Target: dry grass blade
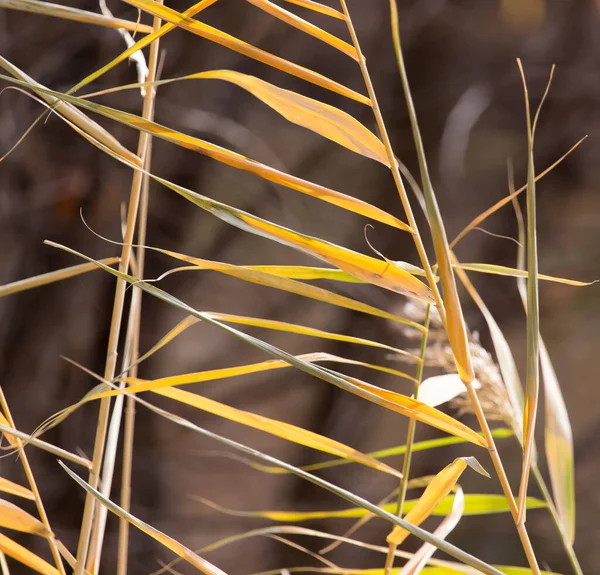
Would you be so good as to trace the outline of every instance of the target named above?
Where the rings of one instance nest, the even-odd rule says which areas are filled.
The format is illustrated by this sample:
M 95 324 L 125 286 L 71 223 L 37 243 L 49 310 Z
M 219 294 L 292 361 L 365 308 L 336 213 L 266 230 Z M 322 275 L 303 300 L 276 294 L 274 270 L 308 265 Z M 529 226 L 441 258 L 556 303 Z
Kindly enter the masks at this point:
M 33 570 L 44 575 L 59 575 L 59 571 L 54 567 L 41 558 L 3 534 L 0 534 L 0 551 Z
M 130 4 L 148 13 L 159 17 L 168 22 L 172 23 L 181 28 L 213 42 L 224 46 L 234 51 L 329 90 L 369 106 L 370 99 L 322 75 L 255 47 L 215 28 L 186 16 L 172 9 L 160 5 L 152 0 L 125 0 Z
M 452 266 L 456 269 L 458 267 L 466 271 L 471 271 L 483 273 L 511 277 L 518 277 L 527 278 L 529 272 L 505 266 L 492 264 L 474 263 L 459 263 Z M 548 281 L 564 284 L 577 287 L 582 287 L 592 285 L 600 280 L 595 280 L 590 282 L 586 282 L 557 277 L 542 274 L 538 274 L 538 279 Z
M 14 504 L 6 500 L 0 499 L 0 527 L 11 529 L 44 537 L 51 537 L 54 535 L 43 524 L 43 523 L 25 511 Z
M 192 551 L 177 541 L 122 509 L 80 478 L 59 461 L 59 462 L 68 475 L 79 484 L 82 488 L 119 517 L 124 518 L 140 530 L 148 535 L 164 546 L 207 575 L 227 575 L 223 571 L 211 563 L 200 557 Z
M 33 13 L 70 20 L 82 23 L 92 24 L 116 29 L 121 28 L 132 32 L 145 33 L 152 32 L 152 28 L 147 25 L 117 18 L 113 18 L 92 12 L 73 7 L 56 4 L 50 2 L 35 0 L 0 0 L 0 8 L 6 8 L 26 12 Z
M 0 297 L 3 297 L 66 279 L 97 269 L 97 266 L 90 264 L 80 264 L 74 266 L 28 278 L 0 286 Z M 118 256 L 101 260 L 105 265 L 111 265 L 119 261 Z
M 89 118 L 74 106 L 52 95 L 52 91 L 48 90 L 0 55 L 0 67 L 9 72 L 14 78 L 16 83 L 29 88 L 41 97 L 53 110 L 101 143 L 117 155 L 133 165 L 141 166 L 141 159 L 135 154 L 120 144 L 118 140 L 98 124 Z M 2 77 L 11 82 L 11 77 Z
M 274 4 L 268 0 L 245 0 L 274 17 L 292 26 L 305 33 L 318 39 L 327 44 L 328 44 L 354 59 L 358 60 L 357 52 L 353 46 L 310 23 L 296 15 Z
M 340 12 L 332 8 L 319 3 L 313 0 L 284 0 L 287 2 L 313 11 L 322 14 L 338 19 L 344 20 L 345 19 L 344 15 Z
M 239 511 L 225 508 L 203 498 L 195 497 L 195 499 L 220 512 L 241 517 L 264 518 L 279 522 L 288 523 L 328 519 L 352 519 L 361 518 L 371 514 L 371 510 L 360 507 L 356 507 L 338 510 L 300 511 L 282 511 L 278 510 L 256 511 Z M 510 509 L 505 497 L 499 495 L 477 494 L 466 494 L 464 498 L 464 516 L 476 516 L 494 514 L 508 513 Z M 455 495 L 447 495 L 439 499 L 429 514 L 438 517 L 446 517 L 452 513 L 455 501 Z M 408 514 L 414 511 L 419 503 L 420 499 L 405 500 L 403 511 L 406 515 L 405 520 L 414 525 L 408 518 Z M 542 509 L 546 507 L 545 502 L 535 498 L 529 497 L 526 502 L 528 509 Z M 393 513 L 396 507 L 396 502 L 385 504 L 377 508 L 381 511 Z M 423 509 L 422 503 L 417 509 Z
M 410 326 L 420 330 L 422 326 L 411 321 L 350 298 L 342 296 L 328 290 L 293 280 L 254 270 L 248 267 L 204 260 L 158 248 L 150 248 L 174 258 L 191 263 L 199 270 L 212 270 L 253 283 L 292 293 L 333 305 L 350 309 Z
M 400 394 L 382 389 L 351 377 L 341 376 L 330 370 L 300 360 L 278 348 L 226 325 L 196 310 L 169 294 L 145 282 L 141 282 L 135 278 L 99 263 L 99 267 L 117 277 L 135 285 L 150 294 L 205 322 L 221 329 L 279 359 L 283 360 L 308 373 L 370 401 L 406 416 L 414 418 L 422 422 L 457 436 L 462 437 L 479 446 L 487 446 L 487 442 L 483 438 L 468 427 L 440 411 L 425 405 L 420 402 Z M 90 261 L 95 261 L 67 247 L 48 241 L 46 243 Z
M 35 500 L 35 496 L 31 490 L 27 488 L 2 477 L 0 477 L 0 491 L 7 493 L 26 499 L 31 500 Z
M 450 244 L 450 248 L 453 248 L 471 231 L 482 224 L 481 223 L 501 208 L 515 199 L 523 192 L 527 189 L 527 184 L 505 197 L 473 219 L 455 238 Z M 535 182 L 537 182 L 555 168 L 583 143 L 587 136 L 584 136 L 564 154 L 557 160 L 543 171 L 535 176 Z
M 12 448 L 17 449 L 19 447 L 14 438 L 22 439 L 26 445 L 32 445 L 59 457 L 71 461 L 88 469 L 91 467 L 91 462 L 85 458 L 72 453 L 47 442 L 41 440 L 28 434 L 13 428 L 6 423 L 0 424 L 0 432 L 9 439 Z

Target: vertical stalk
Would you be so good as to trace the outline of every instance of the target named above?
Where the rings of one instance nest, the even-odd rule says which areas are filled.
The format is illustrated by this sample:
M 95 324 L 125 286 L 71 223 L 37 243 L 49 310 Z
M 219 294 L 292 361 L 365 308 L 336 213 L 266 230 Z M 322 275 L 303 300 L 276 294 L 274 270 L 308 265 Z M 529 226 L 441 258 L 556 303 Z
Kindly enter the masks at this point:
M 104 380 L 114 380 L 126 288 L 127 284 L 125 280 L 117 279 L 104 375 Z M 119 271 L 127 274 L 132 254 L 132 246 L 136 225 L 143 177 L 141 172 L 136 170 L 133 175 Z M 77 553 L 77 560 L 74 575 L 83 575 L 86 564 L 93 528 L 100 534 L 99 514 L 95 516 L 96 500 L 88 491 L 86 497 Z M 103 398 L 100 403 L 93 457 L 88 482 L 94 489 L 98 487 L 100 469 L 103 458 L 108 425 L 110 406 L 110 398 Z M 152 120 L 154 114 L 155 90 L 148 87 L 144 100 L 142 115 L 145 119 Z M 151 45 L 150 52 L 148 81 L 155 81 L 159 45 L 157 39 Z M 139 137 L 137 155 L 144 160 L 151 136 L 142 131 Z M 155 17 L 152 25 L 156 31 L 160 26 L 160 19 Z M 100 554 L 93 548 L 91 559 Z
M 120 501 L 122 508 L 126 511 L 130 511 L 132 466 L 135 423 L 135 398 L 127 395 L 126 404 L 123 449 L 123 460 Z M 140 211 L 140 223 L 138 233 L 138 248 L 137 252 L 138 272 L 138 277 L 142 278 L 144 269 L 146 232 L 149 197 L 149 177 L 144 175 Z M 127 364 L 132 366 L 128 373 L 132 377 L 137 377 L 138 371 L 138 366 L 136 362 L 139 356 L 139 339 L 141 319 L 141 306 L 142 290 L 136 287 L 132 299 L 139 299 L 135 308 L 135 315 L 133 319 L 133 333 L 130 357 Z M 119 531 L 117 569 L 117 575 L 126 575 L 128 562 L 129 522 L 124 518 L 120 518 Z M 152 142 L 150 140 L 147 150 L 147 169 L 150 169 Z
M 33 473 L 24 449 L 22 440 L 13 436 L 18 449 L 20 459 L 30 488 L 34 495 L 37 509 L 41 522 L 48 531 L 52 531 L 50 525 Z M 63 563 L 56 542 L 53 537 L 48 537 L 48 541 L 54 561 L 58 570 L 61 575 L 66 575 Z M 0 385 L 0 405 L 10 426 L 16 430 L 16 427 L 2 388 Z

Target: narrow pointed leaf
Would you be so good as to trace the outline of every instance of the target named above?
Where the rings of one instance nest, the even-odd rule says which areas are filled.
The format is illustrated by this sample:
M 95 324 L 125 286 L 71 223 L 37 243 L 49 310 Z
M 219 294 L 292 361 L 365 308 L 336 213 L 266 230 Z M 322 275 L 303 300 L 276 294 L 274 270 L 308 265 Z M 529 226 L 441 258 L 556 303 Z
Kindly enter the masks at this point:
M 0 551 L 33 570 L 44 575 L 59 575 L 59 571 L 54 567 L 41 558 L 3 534 L 0 534 Z
M 0 297 L 11 295 L 23 291 L 49 284 L 76 276 L 97 269 L 96 265 L 88 263 L 89 264 L 80 264 L 55 271 L 28 278 L 0 286 Z M 107 265 L 113 264 L 119 261 L 119 257 L 105 258 L 104 260 L 98 260 Z
M 324 368 L 299 360 L 292 355 L 269 344 L 235 329 L 195 310 L 173 296 L 153 286 L 128 275 L 97 262 L 100 267 L 111 274 L 137 286 L 152 295 L 181 310 L 223 330 L 277 358 L 282 359 L 304 371 L 339 387 L 387 408 L 457 436 L 462 437 L 482 447 L 487 447 L 486 441 L 479 435 L 468 427 L 440 411 L 425 405 L 418 401 L 397 393 L 385 390 L 351 377 L 342 376 Z M 89 261 L 95 261 L 71 249 L 52 242 L 45 242 Z
M 484 273 L 512 277 L 519 277 L 528 278 L 528 272 L 526 271 L 499 265 L 479 263 L 459 263 L 461 264 L 456 264 L 452 267 L 459 267 L 464 270 Z M 592 285 L 598 281 L 585 282 L 540 274 L 537 277 L 542 280 L 566 284 L 572 286 L 580 287 Z
M 319 3 L 313 0 L 285 0 L 286 2 L 297 5 L 302 7 L 334 18 L 343 20 L 345 19 L 344 15 L 340 12 L 334 9 Z
M 0 0 L 0 8 L 5 8 L 71 20 L 82 23 L 87 23 L 112 28 L 122 28 L 131 32 L 148 33 L 152 31 L 152 27 L 147 25 L 118 18 L 109 17 L 77 8 L 56 4 L 50 2 L 35 0 Z
M 160 531 L 139 519 L 112 502 L 66 467 L 63 463 L 59 461 L 60 464 L 70 477 L 78 483 L 84 490 L 92 495 L 111 511 L 121 518 L 126 520 L 133 525 L 185 560 L 187 562 L 207 575 L 227 575 L 223 571 L 211 563 L 200 557 L 195 553 L 177 541 Z
M 329 90 L 364 104 L 370 105 L 370 99 L 322 75 L 267 52 L 213 27 L 186 16 L 176 11 L 151 0 L 126 0 L 126 2 L 152 15 L 160 18 L 194 34 L 226 47 L 234 51 Z
M 250 3 L 271 15 L 307 34 L 319 39 L 323 42 L 330 45 L 349 56 L 356 61 L 358 61 L 358 57 L 355 47 L 308 22 L 307 21 L 267 0 L 246 0 Z
M 46 537 L 54 535 L 43 525 L 42 522 L 11 502 L 0 499 L 0 527 L 6 528 Z
M 360 518 L 370 514 L 370 510 L 359 507 L 339 510 L 321 511 L 239 511 L 228 509 L 202 498 L 195 499 L 218 511 L 236 516 L 264 518 L 276 521 L 288 523 L 327 519 L 351 519 Z M 464 498 L 464 516 L 476 516 L 511 512 L 506 497 L 500 495 L 466 494 Z M 443 497 L 434 507 L 430 515 L 445 517 L 451 513 L 454 503 L 455 495 Z M 543 501 L 531 497 L 526 500 L 529 509 L 539 509 L 547 507 Z M 415 509 L 419 499 L 406 500 L 402 512 L 407 515 Z M 392 513 L 396 510 L 397 505 L 395 502 L 380 506 L 381 510 Z
M 467 463 L 464 458 L 457 458 L 454 462 L 450 464 L 436 475 L 426 488 L 423 494 L 419 499 L 411 510 L 406 513 L 405 520 L 416 525 L 420 525 L 435 509 L 438 505 L 452 490 L 463 472 L 467 468 Z M 391 545 L 400 545 L 410 533 L 401 527 L 395 527 L 391 533 L 387 536 L 387 542 Z
M 544 342 L 540 337 L 540 350 L 541 368 L 545 397 L 545 449 L 555 504 L 569 542 L 573 544 L 575 537 L 575 489 L 574 466 L 574 451 L 572 430 L 567 410 L 557 377 Z

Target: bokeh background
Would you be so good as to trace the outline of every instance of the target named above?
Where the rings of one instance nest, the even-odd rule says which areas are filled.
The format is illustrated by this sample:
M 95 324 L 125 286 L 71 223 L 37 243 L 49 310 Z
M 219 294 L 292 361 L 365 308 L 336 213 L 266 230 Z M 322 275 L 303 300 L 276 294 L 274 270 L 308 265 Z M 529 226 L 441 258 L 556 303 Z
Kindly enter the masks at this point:
M 451 238 L 477 214 L 507 194 L 507 159 L 514 162 L 517 186 L 525 182 L 526 140 L 523 92 L 515 58 L 523 59 L 533 106 L 540 101 L 552 63 L 558 67 L 536 136 L 536 165 L 543 170 L 586 134 L 586 142 L 538 185 L 540 271 L 584 280 L 600 279 L 600 5 L 590 0 L 399 0 L 400 24 L 410 78 L 439 202 Z M 112 255 L 119 249 L 94 236 L 80 220 L 80 209 L 92 230 L 118 241 L 122 204 L 128 197 L 131 172 L 89 145 L 56 118 L 49 118 L 0 164 L 0 284 L 78 263 L 73 258 L 41 244 L 47 238 L 100 258 Z M 192 498 L 203 497 L 237 510 L 342 508 L 344 503 L 292 477 L 267 476 L 214 452 L 220 447 L 139 409 L 135 448 L 132 512 L 194 549 L 266 522 L 218 514 Z M 59 357 L 67 356 L 102 373 L 114 286 L 112 278 L 97 272 L 0 301 L 0 379 L 19 427 L 29 432 L 45 418 L 80 398 L 95 383 Z M 221 82 L 188 82 L 159 88 L 156 121 L 224 146 L 291 173 L 356 196 L 399 215 L 402 208 L 387 170 L 289 123 L 242 90 Z M 575 546 L 586 573 L 594 573 L 600 557 L 598 542 L 599 397 L 598 374 L 600 289 L 541 285 L 541 328 L 562 385 L 571 418 L 576 445 L 577 537 Z M 299 372 L 277 372 L 211 383 L 192 388 L 226 403 L 307 427 L 365 451 L 403 443 L 406 421 Z M 157 140 L 154 146 L 153 171 L 184 186 L 295 229 L 368 252 L 361 220 L 320 202 Z M 0 53 L 44 85 L 64 91 L 123 50 L 122 39 L 112 30 L 0 9 Z M 205 272 L 171 276 L 160 285 L 198 309 L 268 317 L 395 343 L 402 336 L 387 322 Z M 229 227 L 167 190 L 152 183 L 148 243 L 203 258 L 241 264 L 310 262 L 289 250 Z M 226 0 L 202 13 L 205 21 L 247 41 L 363 91 L 358 66 L 241 0 Z M 397 155 L 416 173 L 416 160 L 392 47 L 387 0 L 349 0 L 349 5 Z M 229 67 L 340 106 L 374 128 L 369 110 L 179 30 L 163 38 L 162 78 Z M 208 326 L 198 325 L 142 365 L 141 376 L 154 377 L 260 361 L 264 356 Z M 57 536 L 75 549 L 84 493 L 60 470 L 53 456 L 30 450 Z M 491 562 L 525 564 L 509 516 L 463 519 L 450 540 Z M 312 560 L 272 539 L 252 539 L 206 556 L 230 574 L 311 564 Z M 520 367 L 524 367 L 525 323 L 513 280 L 479 275 L 473 279 L 507 335 Z M 319 455 L 203 413 L 179 410 L 197 423 L 297 464 L 314 463 Z M 38 103 L 10 89 L 0 96 L 0 154 L 9 150 L 41 111 Z M 517 250 L 513 242 L 475 231 L 457 249 L 461 260 L 514 265 Z M 528 514 L 528 526 L 542 564 L 563 573 L 570 572 L 549 516 L 540 511 Z M 92 455 L 95 407 L 89 406 L 49 433 L 48 441 Z M 322 475 L 375 501 L 393 489 L 393 480 L 353 465 Z M 255 332 L 294 354 L 322 350 L 370 362 L 381 355 L 339 344 Z M 141 350 L 148 349 L 182 317 L 172 309 L 145 296 Z M 417 262 L 407 235 L 378 225 L 368 238 L 387 258 Z M 133 529 L 131 573 L 150 573 L 170 555 Z M 386 309 L 401 310 L 402 298 L 391 293 L 348 284 L 342 292 Z M 416 454 L 413 474 L 434 473 L 469 447 Z M 330 557 L 347 568 L 382 567 L 383 556 L 342 547 Z M 484 224 L 494 234 L 516 236 L 515 212 L 508 206 Z M 93 86 L 100 89 L 135 81 L 135 66 L 122 64 Z M 102 98 L 104 103 L 137 113 L 142 108 L 139 92 L 129 91 Z M 514 442 L 506 439 L 501 448 L 513 478 L 518 478 L 520 455 Z M 469 326 L 490 346 L 483 320 L 465 295 Z M 109 520 L 105 572 L 114 570 L 117 522 Z M 375 521 L 358 534 L 371 542 L 382 543 L 388 526 Z M 149 253 L 146 276 L 155 278 L 173 263 Z M 121 141 L 134 149 L 138 136 L 121 126 L 105 123 Z M 299 11 L 316 23 L 345 38 L 343 24 Z M 0 459 L 1 474 L 19 479 L 19 466 L 13 456 Z M 497 484 L 467 478 L 467 488 L 497 492 Z M 331 520 L 311 524 L 341 534 L 349 524 Z M 108 4 L 116 15 L 135 19 L 136 12 L 122 3 Z M 381 376 L 376 383 L 409 393 L 408 384 Z M 436 431 L 419 426 L 418 438 L 437 437 Z M 97 11 L 94 0 L 70 4 Z M 168 4 L 182 12 L 189 3 L 177 0 Z

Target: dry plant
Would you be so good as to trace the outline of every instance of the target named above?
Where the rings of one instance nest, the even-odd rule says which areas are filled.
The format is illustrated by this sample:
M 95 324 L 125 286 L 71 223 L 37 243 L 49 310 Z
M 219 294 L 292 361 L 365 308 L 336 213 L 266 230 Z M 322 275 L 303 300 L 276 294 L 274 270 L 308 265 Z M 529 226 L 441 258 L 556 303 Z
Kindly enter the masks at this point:
M 128 48 L 66 92 L 51 90 L 0 55 L 1 80 L 41 103 L 45 113 L 55 114 L 92 145 L 132 170 L 132 184 L 119 255 L 97 261 L 49 240 L 51 246 L 68 252 L 87 263 L 0 287 L 2 297 L 101 268 L 117 279 L 104 373 L 95 375 L 79 365 L 96 385 L 75 404 L 66 407 L 29 434 L 19 429 L 2 394 L 0 428 L 11 448 L 18 452 L 29 483 L 27 487 L 0 479 L 0 491 L 36 502 L 37 518 L 7 500 L 0 500 L 0 526 L 46 537 L 52 557 L 44 559 L 0 533 L 0 565 L 8 573 L 6 556 L 44 575 L 100 573 L 107 512 L 120 517 L 118 575 L 128 573 L 128 529 L 134 525 L 201 572 L 222 575 L 223 571 L 204 557 L 217 548 L 259 535 L 275 537 L 318 560 L 321 566 L 301 569 L 330 573 L 356 573 L 352 566 L 342 567 L 288 539 L 298 534 L 381 552 L 381 561 L 372 572 L 391 572 L 397 560 L 402 562 L 401 573 L 485 573 L 491 575 L 542 572 L 526 528 L 526 509 L 542 508 L 551 513 L 575 574 L 582 573 L 572 547 L 575 535 L 573 440 L 560 388 L 539 334 L 537 281 L 557 281 L 580 287 L 582 283 L 537 273 L 535 182 L 554 167 L 535 175 L 533 145 L 538 114 L 531 120 L 525 83 L 526 128 L 529 143 L 527 184 L 483 213 L 449 243 L 431 181 L 401 49 L 395 0 L 390 1 L 392 37 L 419 162 L 418 202 L 410 198 L 396 158 L 346 0 L 334 8 L 312 0 L 247 0 L 258 9 L 340 52 L 362 77 L 364 89 L 361 93 L 204 23 L 202 14 L 218 0 L 201 0 L 181 13 L 155 0 L 125 0 L 142 14 L 139 22 L 115 18 L 105 6 L 100 14 L 36 0 L 0 0 L 0 6 L 119 30 Z M 295 526 L 277 526 L 246 532 L 195 552 L 129 513 L 136 404 L 192 432 L 211 438 L 265 473 L 293 473 L 353 504 L 347 511 L 303 513 L 262 511 L 252 515 L 294 522 L 317 517 L 379 518 L 389 523 L 387 542 L 366 543 L 351 536 L 355 529 L 343 536 Z M 156 123 L 153 118 L 159 85 L 210 79 L 228 83 L 253 95 L 286 119 L 378 163 L 391 172 L 405 213 L 392 215 L 367 202 L 263 164 L 225 148 Z M 413 265 L 367 255 L 268 221 L 204 195 L 208 190 L 190 190 L 156 175 L 151 166 L 153 138 L 166 141 L 355 214 L 411 236 L 420 260 Z M 297 369 L 411 420 L 405 445 L 367 455 L 335 440 L 285 422 L 244 411 L 182 389 L 185 384 L 288 368 Z M 372 316 L 372 321 L 392 321 L 420 340 L 415 349 L 402 350 L 384 343 L 265 318 L 197 310 L 143 277 L 146 251 L 154 250 L 182 264 L 176 270 L 210 270 Z M 326 266 L 239 266 L 149 246 L 145 231 L 151 180 L 230 225 L 314 257 Z M 342 109 L 233 70 L 201 71 L 181 78 L 157 79 L 160 38 L 176 29 L 198 36 L 366 107 L 373 115 L 376 134 Z M 263 351 L 268 359 L 259 363 L 154 379 L 138 378 L 138 365 L 196 322 L 203 322 Z M 527 193 L 527 215 L 521 245 L 527 245 L 527 260 L 513 269 L 486 263 L 461 264 L 454 253 L 457 243 L 486 218 L 522 193 Z M 54 535 L 26 455 L 25 445 L 49 451 L 60 458 L 64 471 L 87 493 L 77 549 L 67 549 Z M 301 469 L 201 427 L 138 397 L 146 391 L 333 456 L 335 460 Z M 484 509 L 486 513 L 511 513 L 529 567 L 493 566 L 445 540 L 459 521 Z M 468 272 L 512 276 L 519 282 L 527 314 L 527 371 L 524 391 L 510 349 L 501 331 L 468 277 Z M 337 340 L 380 349 L 383 358 L 390 354 L 412 362 L 417 370 L 413 376 L 381 364 L 373 365 L 324 353 L 295 356 L 243 331 L 246 326 L 288 332 L 303 337 Z M 352 462 L 398 478 L 396 492 L 376 504 L 321 478 L 312 472 Z M 57 448 L 41 437 L 89 401 L 99 404 L 92 460 Z M 143 356 L 139 349 L 143 293 L 181 311 L 186 317 Z M 311 283 L 322 279 L 369 284 L 393 292 L 407 302 L 401 313 L 380 309 Z M 435 477 L 410 478 L 412 452 L 463 443 L 466 454 L 441 469 Z M 414 383 L 413 397 L 387 390 L 323 365 L 360 364 L 376 371 L 390 373 Z M 457 287 L 457 277 L 480 309 L 489 327 L 497 362 L 467 330 Z M 524 448 L 519 498 L 513 494 L 494 440 L 514 435 Z M 83 95 L 83 90 L 110 70 L 134 56 L 141 82 Z M 545 389 L 545 454 L 552 486 L 551 494 L 536 462 L 534 438 L 538 408 L 540 358 Z M 501 494 L 464 493 L 459 481 L 467 467 L 486 475 L 488 451 L 491 462 L 490 472 Z M 138 115 L 98 104 L 100 95 L 123 90 L 141 90 L 144 100 Z M 129 150 L 92 117 L 97 116 L 140 132 L 137 151 Z M 481 433 L 436 407 L 449 400 L 462 412 L 475 413 Z M 314 15 L 343 22 L 348 30 L 344 40 L 309 22 Z M 414 442 L 416 423 L 437 427 L 445 436 L 426 442 Z M 124 446 L 120 495 L 111 489 L 120 439 Z M 417 553 L 406 553 L 401 547 L 410 534 L 424 542 Z M 530 469 L 545 499 L 527 498 Z M 412 205 L 423 205 L 429 229 L 419 230 Z M 419 526 L 431 515 L 445 517 L 432 534 Z M 405 455 L 401 471 L 387 465 L 382 459 L 401 452 Z M 448 374 L 423 379 L 428 364 L 444 369 Z M 438 549 L 452 557 L 452 562 L 433 557 Z M 421 496 L 407 500 L 408 490 L 423 489 Z M 491 420 L 501 420 L 507 428 L 490 429 Z M 117 351 L 122 349 L 123 362 L 117 365 Z M 427 253 L 426 243 L 433 243 L 434 254 Z M 124 402 L 130 405 L 123 422 Z

